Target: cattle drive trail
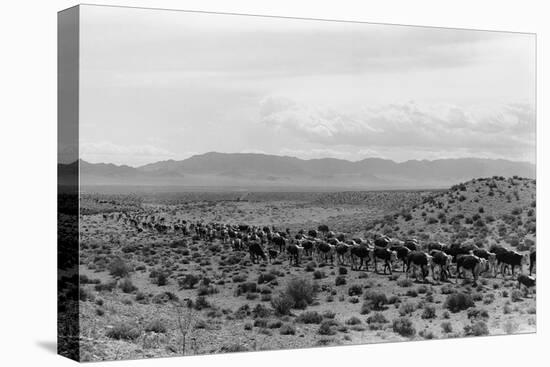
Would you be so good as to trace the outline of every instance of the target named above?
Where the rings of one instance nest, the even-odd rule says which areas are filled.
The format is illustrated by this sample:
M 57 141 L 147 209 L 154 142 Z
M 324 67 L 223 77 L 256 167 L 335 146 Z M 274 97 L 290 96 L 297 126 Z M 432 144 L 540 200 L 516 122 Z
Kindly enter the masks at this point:
M 536 328 L 535 253 L 536 234 L 535 181 L 521 178 L 490 177 L 458 184 L 447 190 L 431 191 L 389 191 L 322 193 L 196 193 L 134 194 L 82 193 L 81 200 L 80 304 L 82 359 L 88 361 L 338 345 L 534 332 Z

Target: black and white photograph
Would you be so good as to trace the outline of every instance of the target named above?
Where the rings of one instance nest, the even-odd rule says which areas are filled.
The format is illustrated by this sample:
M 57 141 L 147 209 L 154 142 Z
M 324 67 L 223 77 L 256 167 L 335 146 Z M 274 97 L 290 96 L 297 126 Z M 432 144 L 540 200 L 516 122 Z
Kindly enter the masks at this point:
M 377 23 L 90 5 L 82 5 L 59 12 L 59 104 L 58 177 L 59 354 L 84 362 L 448 339 L 532 333 L 537 332 L 537 264 L 536 37 L 535 33 L 415 26 Z

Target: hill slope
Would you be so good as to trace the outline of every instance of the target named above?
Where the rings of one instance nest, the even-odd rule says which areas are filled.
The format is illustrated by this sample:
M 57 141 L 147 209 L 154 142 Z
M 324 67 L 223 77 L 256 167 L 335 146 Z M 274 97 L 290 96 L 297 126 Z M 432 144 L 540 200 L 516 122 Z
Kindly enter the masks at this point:
M 415 237 L 423 241 L 440 241 L 448 243 L 459 242 L 463 243 L 471 242 L 488 247 L 493 244 L 499 244 L 509 247 L 515 247 L 520 250 L 526 250 L 535 245 L 536 227 L 536 180 L 517 177 L 512 178 L 492 177 L 476 179 L 454 186 L 447 191 L 426 198 L 422 204 L 403 209 L 394 215 L 387 216 L 382 220 L 375 222 L 371 230 L 378 233 L 382 232 L 400 238 Z

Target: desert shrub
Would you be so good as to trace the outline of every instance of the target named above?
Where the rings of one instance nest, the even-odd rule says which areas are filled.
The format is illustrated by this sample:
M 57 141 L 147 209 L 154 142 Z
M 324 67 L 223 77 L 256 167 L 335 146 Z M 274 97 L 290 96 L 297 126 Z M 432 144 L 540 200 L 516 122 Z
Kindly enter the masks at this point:
M 426 305 L 421 315 L 422 319 L 432 319 L 436 317 L 436 314 L 435 307 L 430 305 Z
M 119 288 L 125 293 L 131 293 L 137 290 L 137 288 L 132 282 L 129 278 L 124 278 L 119 284 Z
M 325 273 L 324 272 L 320 270 L 317 270 L 313 272 L 313 275 L 314 279 L 322 279 L 326 277 Z
M 336 323 L 332 320 L 326 320 L 321 323 L 321 324 L 317 332 L 321 335 L 332 335 L 336 334 L 336 330 L 335 329 Z
M 89 301 L 93 301 L 94 299 L 94 297 L 92 293 L 88 290 L 82 287 L 80 287 L 79 290 L 79 300 L 84 302 Z
M 280 294 L 274 297 L 272 297 L 271 301 L 271 305 L 277 314 L 282 315 L 287 315 L 289 314 L 291 309 L 294 305 L 294 302 L 292 298 L 288 295 L 284 293 L 280 293 Z
M 410 302 L 406 302 L 401 304 L 398 311 L 399 311 L 400 316 L 404 316 L 412 314 L 417 308 L 415 304 Z
M 124 260 L 120 258 L 116 258 L 110 263 L 109 268 L 109 274 L 115 277 L 126 277 L 132 270 L 132 268 L 124 262 Z
M 383 314 L 379 312 L 377 312 L 367 318 L 367 320 L 366 320 L 368 324 L 384 324 L 389 322 Z
M 254 327 L 264 328 L 267 327 L 268 323 L 267 319 L 259 318 L 257 320 L 256 318 L 253 324 Z
M 471 296 L 468 294 L 460 292 L 461 293 L 456 293 L 448 295 L 445 303 L 445 307 L 451 311 L 455 313 L 469 308 L 474 306 L 474 302 Z
M 234 344 L 227 344 L 222 346 L 221 348 L 221 352 L 226 353 L 230 353 L 243 352 L 248 351 L 248 348 L 246 346 L 236 343 L 232 343 Z
M 404 317 L 400 317 L 400 318 L 393 320 L 392 327 L 394 332 L 395 332 L 402 336 L 407 337 L 411 337 L 415 335 L 416 334 L 416 330 L 413 325 L 412 321 L 408 318 Z
M 510 297 L 513 302 L 518 302 L 522 300 L 522 296 L 523 296 L 521 291 L 517 289 L 516 289 L 511 292 Z
M 488 335 L 489 331 L 487 325 L 484 321 L 478 321 L 470 325 L 466 325 L 464 328 L 464 334 L 467 336 L 479 336 Z
M 282 335 L 295 335 L 296 331 L 296 329 L 293 325 L 289 324 L 284 324 L 280 327 L 279 332 Z
M 473 309 L 469 309 L 467 313 L 467 317 L 470 319 L 488 319 L 489 317 L 488 311 L 484 309 L 474 308 Z
M 360 312 L 361 315 L 369 314 L 371 311 L 371 307 L 370 302 L 366 301 L 362 304 L 362 306 Z
M 418 296 L 418 294 L 416 290 L 412 289 L 411 289 L 406 292 L 406 296 L 410 297 L 414 297 L 413 298 Z
M 408 287 L 412 286 L 413 282 L 411 279 L 401 279 L 397 281 L 397 285 L 401 287 Z
M 192 289 L 199 282 L 199 278 L 196 275 L 192 274 L 187 274 L 182 277 L 184 278 L 179 279 L 178 282 L 180 289 Z
M 154 296 L 151 301 L 156 304 L 162 304 L 166 303 L 170 301 L 177 301 L 179 300 L 178 296 L 174 294 L 171 292 L 164 292 Z
M 238 284 L 238 285 L 235 292 L 236 296 L 239 296 L 244 293 L 247 294 L 254 293 L 258 292 L 258 288 L 256 283 L 252 282 L 245 282 L 247 283 L 242 283 Z
M 441 323 L 441 327 L 444 333 L 450 333 L 454 330 L 453 329 L 451 322 L 447 321 Z
M 237 275 L 233 276 L 232 280 L 234 283 L 238 283 L 245 282 L 247 279 L 246 275 L 238 274 L 240 275 Z
M 344 285 L 346 284 L 346 280 L 345 276 L 340 275 L 335 278 L 335 285 L 337 286 Z
M 110 281 L 112 282 L 96 284 L 94 287 L 95 290 L 99 292 L 106 291 L 110 292 L 116 287 L 117 283 L 116 281 Z
M 519 329 L 519 324 L 513 320 L 510 319 L 505 322 L 504 323 L 502 327 L 504 331 L 508 334 L 512 334 L 516 333 Z
M 361 320 L 357 317 L 354 316 L 345 321 L 348 326 L 349 325 L 356 325 L 361 324 Z
M 369 290 L 365 293 L 364 297 L 365 301 L 369 302 L 373 310 L 380 310 L 384 309 L 384 305 L 387 304 L 387 298 L 385 294 L 381 292 L 370 290 Z
M 146 332 L 165 333 L 167 332 L 167 328 L 163 320 L 157 319 L 155 319 L 146 325 L 145 330 Z
M 362 287 L 359 285 L 352 285 L 348 290 L 348 295 L 351 296 L 362 295 L 363 291 Z
M 137 339 L 141 333 L 139 329 L 136 324 L 130 323 L 126 323 L 120 322 L 116 324 L 111 328 L 106 331 L 106 336 L 112 339 L 121 340 L 126 340 L 131 341 Z
M 334 319 L 336 315 L 333 311 L 329 310 L 325 310 L 327 311 L 324 311 L 322 315 L 324 319 L 325 318 L 330 319 Z
M 269 322 L 267 326 L 270 329 L 276 329 L 281 327 L 282 325 L 282 321 L 278 320 L 273 320 Z
M 323 319 L 322 315 L 321 315 L 315 311 L 307 311 L 302 313 L 296 318 L 296 322 L 307 324 L 317 324 L 321 323 Z
M 339 267 L 338 272 L 339 275 L 346 275 L 348 272 L 347 268 L 343 267 Z
M 258 284 L 268 283 L 275 279 L 276 279 L 276 275 L 275 275 L 271 273 L 261 273 L 257 281 Z
M 196 310 L 200 310 L 205 309 L 210 307 L 210 303 L 207 301 L 206 297 L 202 296 L 198 296 L 195 300 L 193 306 Z
M 310 304 L 312 303 L 317 291 L 316 287 L 308 280 L 301 278 L 294 278 L 289 281 L 286 286 L 284 292 L 287 296 L 288 295 L 293 302 L 293 308 L 302 309 L 306 308 Z

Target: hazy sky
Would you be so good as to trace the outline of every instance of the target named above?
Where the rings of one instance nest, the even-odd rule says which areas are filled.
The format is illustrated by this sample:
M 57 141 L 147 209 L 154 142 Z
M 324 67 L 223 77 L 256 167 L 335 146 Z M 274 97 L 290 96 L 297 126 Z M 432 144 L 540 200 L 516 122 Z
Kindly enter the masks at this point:
M 535 35 L 304 20 L 91 6 L 81 6 L 80 146 L 82 158 L 93 162 L 125 163 L 134 166 L 165 159 L 182 159 L 205 152 L 258 152 L 307 158 L 331 157 L 358 160 L 369 157 L 381 157 L 396 160 L 471 157 L 502 158 L 535 162 Z

